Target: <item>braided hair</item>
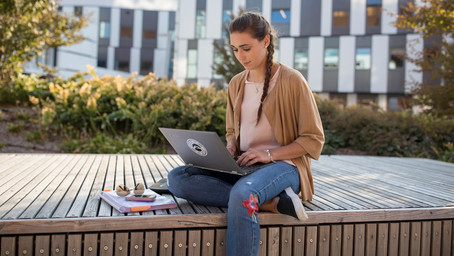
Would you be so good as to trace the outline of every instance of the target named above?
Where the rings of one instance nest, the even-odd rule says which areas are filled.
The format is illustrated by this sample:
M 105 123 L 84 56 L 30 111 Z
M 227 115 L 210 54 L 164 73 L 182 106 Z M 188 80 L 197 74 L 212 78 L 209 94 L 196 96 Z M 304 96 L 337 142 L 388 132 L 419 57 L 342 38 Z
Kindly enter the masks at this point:
M 244 12 L 237 17 L 231 22 L 229 26 L 229 31 L 231 35 L 234 32 L 240 32 L 238 33 L 246 32 L 250 33 L 252 37 L 260 41 L 262 41 L 268 34 L 270 37 L 270 42 L 267 48 L 266 66 L 264 86 L 257 115 L 257 120 L 256 124 L 258 124 L 262 113 L 263 103 L 267 96 L 272 73 L 274 49 L 275 48 L 274 41 L 276 37 L 273 27 L 270 24 L 263 16 L 258 13 L 252 12 Z

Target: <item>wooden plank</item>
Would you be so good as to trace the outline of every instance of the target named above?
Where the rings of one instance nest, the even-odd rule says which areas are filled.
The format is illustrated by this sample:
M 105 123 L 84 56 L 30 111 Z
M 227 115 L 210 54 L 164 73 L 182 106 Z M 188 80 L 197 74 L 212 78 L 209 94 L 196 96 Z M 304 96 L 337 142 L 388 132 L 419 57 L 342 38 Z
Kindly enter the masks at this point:
M 1 256 L 17 255 L 16 254 L 16 237 L 0 237 L 1 239 Z
M 354 225 L 350 224 L 345 224 L 347 225 L 343 225 L 343 240 L 342 255 L 353 255 L 354 235 Z
M 98 255 L 98 233 L 87 233 L 89 234 L 84 234 L 84 243 L 83 255 L 91 256 L 95 256 Z
M 135 256 L 134 255 L 138 256 L 142 256 L 144 248 L 143 249 L 144 239 L 144 233 L 142 232 L 131 232 L 130 237 L 130 242 L 129 255 Z
M 159 243 L 158 240 L 158 233 L 157 231 L 153 231 L 151 232 L 146 232 L 145 235 L 145 246 L 144 255 L 147 256 L 156 256 Z
M 278 256 L 279 254 L 279 247 L 280 243 L 279 239 L 280 235 L 279 228 L 275 227 L 270 227 L 268 228 L 267 241 L 267 247 L 268 255 L 271 256 L 275 255 Z
M 421 240 L 421 255 L 431 255 L 431 241 L 432 235 L 431 237 L 432 231 L 431 232 L 432 227 L 432 223 L 429 221 L 424 221 L 423 223 L 422 221 Z
M 331 225 L 330 230 L 330 255 L 333 256 L 340 256 L 342 252 L 342 225 Z
M 328 225 L 323 225 L 319 226 L 318 248 L 318 255 L 323 256 L 325 255 L 328 256 L 330 255 L 330 226 Z
M 50 254 L 49 250 L 50 246 L 50 236 L 48 235 L 39 235 L 35 236 L 35 255 L 45 256 L 49 256 Z
M 67 255 L 75 256 L 79 256 L 83 255 L 82 246 L 82 234 L 70 234 L 68 236 Z
M 306 243 L 305 241 L 306 247 L 306 255 L 317 255 L 317 242 L 318 244 L 317 235 L 318 230 L 317 226 L 307 226 L 306 229 Z
M 114 255 L 114 233 L 101 233 L 100 235 L 100 239 L 99 244 L 100 248 L 99 251 L 100 251 L 99 255 L 102 256 L 110 256 Z
M 379 224 L 378 225 L 377 244 L 377 256 L 384 256 L 388 255 L 388 242 L 391 238 L 390 239 L 389 224 L 387 223 L 381 223 Z
M 215 230 L 211 229 L 206 230 L 205 228 L 202 232 L 202 256 L 212 256 L 214 255 L 215 239 Z
M 30 173 L 34 173 L 36 169 L 42 168 L 42 164 L 48 161 L 53 157 L 47 156 L 42 158 L 42 160 L 40 156 L 36 156 L 24 162 L 22 160 L 14 166 L 3 173 L 0 177 L 0 194 L 2 197 L 4 192 L 9 191 L 14 184 L 17 184 L 18 180 L 26 183 L 29 179 L 40 173 L 35 173 L 35 175 L 30 175 Z
M 200 255 L 201 251 L 201 231 L 199 230 L 190 230 L 188 236 L 188 256 L 195 256 Z
M 115 183 L 116 161 L 116 156 L 108 156 L 108 164 L 106 176 L 103 188 L 103 190 L 113 190 L 116 188 Z M 102 217 L 111 216 L 112 214 L 112 209 L 113 207 L 103 200 L 101 200 L 100 209 L 99 207 L 98 215 L 96 216 Z
M 366 225 L 364 224 L 355 224 L 355 228 L 354 253 L 355 256 L 365 255 L 365 250 L 366 230 Z
M 125 170 L 124 163 L 124 158 L 120 155 L 116 155 L 116 160 L 115 179 L 114 186 L 115 188 L 120 185 L 122 184 L 126 185 L 125 179 L 124 176 L 124 168 Z M 120 213 L 118 210 L 114 209 L 112 209 L 112 216 L 124 216 L 125 214 Z
M 421 222 L 412 222 L 411 225 L 410 251 L 410 255 L 415 256 L 419 256 L 421 251 Z
M 402 222 L 404 223 L 400 223 L 400 227 L 399 248 L 399 255 L 403 256 L 410 255 L 410 239 L 411 235 L 410 230 L 410 223 L 408 222 Z
M 293 250 L 292 244 L 293 240 L 292 235 L 292 227 L 281 227 L 280 230 L 280 254 L 278 255 L 292 255 L 292 248 Z
M 66 253 L 66 236 L 64 235 L 52 235 L 51 238 L 51 255 L 56 256 L 65 255 Z
M 390 223 L 389 226 L 389 246 L 388 255 L 391 256 L 397 256 L 399 252 L 399 246 L 400 228 L 400 224 L 398 223 Z
M 48 184 L 43 186 L 43 191 L 40 193 L 36 193 L 37 197 L 33 200 L 25 210 L 19 217 L 21 219 L 30 219 L 35 218 L 39 212 L 43 209 L 44 205 L 49 205 L 47 202 L 52 195 L 56 192 L 59 186 L 67 176 L 71 175 L 70 172 L 72 168 L 80 158 L 80 155 L 72 157 L 62 157 L 64 163 L 57 167 L 62 171 L 52 179 Z M 47 210 L 53 210 L 52 208 Z M 51 177 L 50 175 L 47 176 Z
M 101 155 L 100 163 L 94 181 L 87 198 L 85 207 L 83 208 L 82 217 L 96 217 L 98 213 L 100 205 L 101 197 L 100 199 L 101 192 L 103 189 L 105 179 L 109 162 L 109 156 L 105 155 Z M 82 187 L 81 189 L 86 189 Z
M 259 248 L 258 255 L 262 256 L 266 256 L 267 254 L 267 228 L 261 228 L 260 231 L 260 235 Z
M 444 221 L 443 222 L 442 244 L 442 255 L 450 255 L 451 253 L 452 247 L 452 243 L 453 235 L 452 237 L 453 225 L 453 221 L 451 220 L 446 220 Z
M 226 255 L 226 229 L 216 229 L 216 242 L 215 255 L 218 256 L 222 256 Z
M 116 232 L 115 235 L 115 253 L 113 253 L 117 256 L 125 256 L 129 255 L 128 248 L 128 244 L 129 234 L 126 232 Z
M 159 254 L 161 256 L 171 256 L 172 254 L 173 233 L 172 231 L 171 231 L 160 231 Z
M 187 235 L 187 231 L 185 230 L 178 230 L 174 231 L 174 249 L 173 255 L 176 256 L 184 256 L 188 255 L 186 253 L 188 248 Z M 189 242 L 189 249 L 191 248 L 191 244 Z M 189 232 L 193 232 L 195 231 L 191 231 Z M 191 238 L 188 239 L 191 240 Z
M 377 237 L 377 224 L 373 223 L 371 224 L 367 224 L 366 227 L 366 255 L 370 256 L 374 256 L 376 255 Z
M 19 255 L 33 255 L 34 236 L 19 236 L 18 241 L 18 250 L 17 250 Z
M 304 251 L 305 245 L 305 227 L 303 226 L 297 226 L 293 228 L 293 255 L 299 255 L 304 256 L 305 250 Z

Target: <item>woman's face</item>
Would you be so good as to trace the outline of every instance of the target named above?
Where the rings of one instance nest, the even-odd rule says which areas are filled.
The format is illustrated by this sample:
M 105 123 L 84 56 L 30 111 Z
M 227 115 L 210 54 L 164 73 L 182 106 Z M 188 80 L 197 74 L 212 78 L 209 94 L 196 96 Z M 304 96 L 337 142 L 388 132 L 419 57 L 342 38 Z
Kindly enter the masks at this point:
M 239 62 L 243 65 L 245 69 L 250 70 L 265 68 L 266 64 L 267 51 L 267 47 L 269 43 L 269 35 L 265 36 L 265 38 L 261 41 L 258 40 L 252 37 L 250 33 L 246 32 L 235 32 L 230 35 L 230 43 L 235 55 Z

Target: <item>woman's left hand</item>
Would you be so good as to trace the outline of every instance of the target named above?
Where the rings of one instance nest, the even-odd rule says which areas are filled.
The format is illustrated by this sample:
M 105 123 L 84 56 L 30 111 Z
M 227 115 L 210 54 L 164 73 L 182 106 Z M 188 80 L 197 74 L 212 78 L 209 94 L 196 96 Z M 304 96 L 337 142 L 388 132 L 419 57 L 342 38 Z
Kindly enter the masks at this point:
M 263 163 L 267 163 L 271 161 L 268 155 L 265 151 L 257 150 L 252 149 L 245 152 L 238 157 L 237 163 L 241 166 L 249 166 L 256 163 L 260 162 Z

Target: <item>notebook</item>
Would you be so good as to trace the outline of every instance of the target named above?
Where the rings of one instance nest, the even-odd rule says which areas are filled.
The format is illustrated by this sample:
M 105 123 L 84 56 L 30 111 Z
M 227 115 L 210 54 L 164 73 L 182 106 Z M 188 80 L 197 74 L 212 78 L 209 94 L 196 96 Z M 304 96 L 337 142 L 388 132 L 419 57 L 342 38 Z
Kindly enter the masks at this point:
M 197 167 L 210 170 L 223 172 L 243 176 L 274 163 L 258 163 L 247 167 L 238 165 L 219 137 L 216 132 L 188 130 L 168 128 L 159 128 L 159 129 L 186 164 Z

